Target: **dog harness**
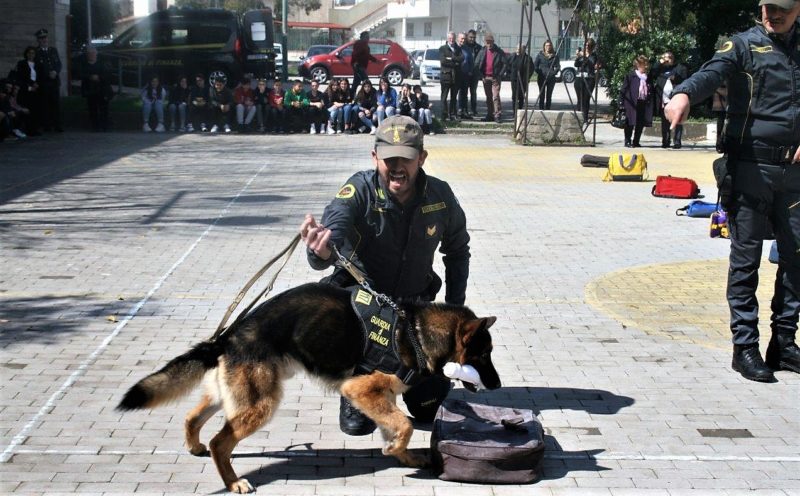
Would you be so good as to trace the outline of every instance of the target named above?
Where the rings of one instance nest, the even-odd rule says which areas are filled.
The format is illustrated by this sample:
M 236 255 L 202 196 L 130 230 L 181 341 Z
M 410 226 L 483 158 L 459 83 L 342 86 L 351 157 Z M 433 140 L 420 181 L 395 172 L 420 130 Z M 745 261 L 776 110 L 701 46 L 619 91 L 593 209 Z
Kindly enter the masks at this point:
M 357 374 L 368 374 L 376 370 L 384 373 L 396 375 L 405 385 L 412 386 L 420 383 L 424 378 L 424 363 L 421 358 L 421 350 L 418 342 L 409 327 L 406 319 L 402 319 L 390 305 L 381 305 L 374 296 L 357 285 L 351 288 L 351 305 L 359 318 L 364 336 L 364 348 L 361 360 L 356 367 Z M 398 348 L 398 338 L 405 333 L 414 348 L 419 369 L 407 367 L 400 358 Z M 401 322 L 404 327 L 397 328 Z

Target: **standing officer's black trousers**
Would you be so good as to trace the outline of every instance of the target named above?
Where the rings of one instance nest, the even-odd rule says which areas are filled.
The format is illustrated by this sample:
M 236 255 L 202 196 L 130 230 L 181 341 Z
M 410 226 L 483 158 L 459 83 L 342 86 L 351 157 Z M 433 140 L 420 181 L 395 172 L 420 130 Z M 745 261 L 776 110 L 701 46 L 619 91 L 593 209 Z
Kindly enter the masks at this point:
M 796 334 L 800 304 L 800 204 L 800 164 L 770 165 L 741 160 L 735 167 L 733 186 L 733 201 L 728 218 L 731 240 L 730 264 L 728 276 L 727 295 L 731 316 L 731 326 L 733 345 L 744 345 L 758 342 L 758 304 L 756 290 L 759 282 L 758 271 L 761 261 L 763 240 L 769 236 L 770 221 L 777 241 L 780 260 L 771 307 L 773 332 L 792 335 Z

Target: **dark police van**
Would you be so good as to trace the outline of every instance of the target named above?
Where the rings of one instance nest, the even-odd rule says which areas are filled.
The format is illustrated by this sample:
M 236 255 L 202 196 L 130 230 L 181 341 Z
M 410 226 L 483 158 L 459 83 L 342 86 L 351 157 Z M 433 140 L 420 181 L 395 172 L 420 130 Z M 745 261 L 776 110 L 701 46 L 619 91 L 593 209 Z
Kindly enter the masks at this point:
M 258 78 L 273 78 L 275 69 L 275 54 L 273 44 L 273 23 L 272 12 L 269 8 L 247 11 L 239 17 L 235 12 L 219 9 L 170 8 L 152 14 L 136 23 L 116 37 L 113 42 L 98 49 L 98 56 L 108 63 L 117 75 L 121 72 L 124 84 L 142 86 L 153 76 L 159 76 L 164 84 L 174 84 L 181 75 L 189 77 L 190 82 L 195 74 L 202 73 L 207 77 L 211 72 L 220 70 L 226 73 L 229 83 L 234 85 L 244 73 L 251 73 Z

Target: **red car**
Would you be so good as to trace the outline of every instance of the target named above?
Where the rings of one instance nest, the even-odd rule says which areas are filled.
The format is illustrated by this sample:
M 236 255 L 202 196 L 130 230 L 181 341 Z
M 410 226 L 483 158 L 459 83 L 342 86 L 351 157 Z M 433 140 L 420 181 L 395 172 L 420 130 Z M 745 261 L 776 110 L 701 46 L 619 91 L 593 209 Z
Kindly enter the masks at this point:
M 393 87 L 401 84 L 405 77 L 411 74 L 411 65 L 409 55 L 401 45 L 389 40 L 374 39 L 369 41 L 370 53 L 376 58 L 378 62 L 370 62 L 367 68 L 367 72 L 370 77 L 376 77 L 385 76 Z M 322 84 L 327 82 L 333 77 L 352 77 L 351 57 L 354 41 L 351 41 L 326 54 L 315 55 L 304 60 L 298 69 L 301 76 L 315 80 Z

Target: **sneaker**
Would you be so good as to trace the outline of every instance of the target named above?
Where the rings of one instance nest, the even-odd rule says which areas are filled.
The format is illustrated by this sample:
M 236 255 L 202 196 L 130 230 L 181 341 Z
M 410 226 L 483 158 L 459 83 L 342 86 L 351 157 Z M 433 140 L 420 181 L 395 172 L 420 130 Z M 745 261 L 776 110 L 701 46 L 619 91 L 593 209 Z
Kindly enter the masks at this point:
M 320 134 L 325 134 L 326 132 L 326 126 L 325 124 L 321 124 L 320 127 Z
M 341 129 L 337 129 L 335 133 L 338 134 L 342 134 L 343 131 Z
M 20 130 L 15 128 L 15 129 L 12 130 L 12 132 L 18 139 L 22 139 L 27 138 L 27 135 L 23 132 Z
M 333 135 L 337 133 L 336 132 L 333 128 L 334 127 L 328 126 L 327 130 L 327 134 L 329 135 Z
M 226 124 L 224 126 L 224 132 L 226 133 L 230 133 L 231 131 L 230 125 Z
M 194 128 L 193 128 L 192 124 L 187 124 L 185 131 L 189 133 L 194 132 Z
M 369 134 L 371 135 L 375 135 L 376 133 L 376 128 L 374 127 L 372 127 Z
M 207 132 L 208 130 L 208 129 L 205 123 L 201 123 L 201 132 Z
M 210 130 L 210 133 L 217 133 L 219 129 L 217 125 L 213 125 Z
M 309 133 L 313 135 L 313 134 L 317 134 L 316 126 L 312 124 L 310 127 Z
M 163 123 L 159 123 L 156 128 L 155 131 L 159 133 L 161 133 L 165 131 L 165 127 L 164 127 Z
M 150 128 L 149 124 L 145 123 L 143 126 L 143 132 L 147 133 L 151 132 L 151 126 Z

